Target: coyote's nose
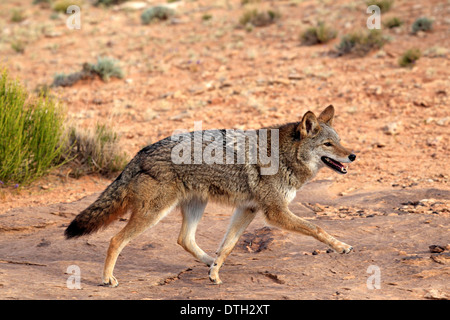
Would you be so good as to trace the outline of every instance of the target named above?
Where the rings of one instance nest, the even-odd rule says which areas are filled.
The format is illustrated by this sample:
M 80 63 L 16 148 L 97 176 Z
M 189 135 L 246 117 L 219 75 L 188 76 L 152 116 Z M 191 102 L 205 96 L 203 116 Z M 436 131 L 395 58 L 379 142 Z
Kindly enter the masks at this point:
M 352 162 L 356 159 L 356 155 L 354 154 L 350 154 L 348 157 L 351 162 L 352 160 Z

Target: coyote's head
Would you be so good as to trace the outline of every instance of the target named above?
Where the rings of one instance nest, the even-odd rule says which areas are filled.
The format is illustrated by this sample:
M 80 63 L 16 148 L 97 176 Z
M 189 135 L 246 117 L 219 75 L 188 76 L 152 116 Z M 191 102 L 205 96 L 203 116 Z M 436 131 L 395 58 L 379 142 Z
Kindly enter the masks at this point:
M 299 139 L 299 147 L 297 153 L 298 160 L 304 163 L 314 172 L 323 167 L 326 166 L 341 174 L 347 174 L 347 169 L 342 163 L 349 163 L 354 161 L 357 157 L 352 152 L 343 147 L 340 143 L 340 138 L 332 126 L 334 115 L 334 107 L 330 104 L 317 118 L 310 110 L 305 114 L 297 128 L 296 134 Z

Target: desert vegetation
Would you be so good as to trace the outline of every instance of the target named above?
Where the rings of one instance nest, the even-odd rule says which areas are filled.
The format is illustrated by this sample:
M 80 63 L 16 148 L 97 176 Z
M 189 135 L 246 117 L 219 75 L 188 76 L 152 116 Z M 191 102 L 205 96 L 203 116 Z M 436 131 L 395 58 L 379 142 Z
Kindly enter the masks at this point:
M 0 102 L 1 106 L 0 121 L 0 182 L 16 185 L 30 182 L 46 174 L 53 168 L 61 164 L 61 159 L 64 152 L 63 144 L 65 139 L 64 128 L 65 115 L 63 109 L 55 100 L 41 96 L 36 97 L 29 94 L 23 86 L 16 80 L 11 79 L 7 71 L 3 69 L 0 79 Z

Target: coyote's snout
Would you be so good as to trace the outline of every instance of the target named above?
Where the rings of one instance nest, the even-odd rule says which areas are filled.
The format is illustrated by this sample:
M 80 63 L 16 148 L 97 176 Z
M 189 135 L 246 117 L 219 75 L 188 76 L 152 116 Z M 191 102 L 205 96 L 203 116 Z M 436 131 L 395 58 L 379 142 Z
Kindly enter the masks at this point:
M 183 219 L 178 243 L 195 257 L 209 266 L 209 278 L 216 283 L 221 283 L 218 271 L 246 228 L 258 212 L 262 212 L 268 222 L 279 227 L 314 237 L 340 253 L 350 253 L 352 247 L 336 239 L 319 227 L 293 214 L 288 207 L 300 187 L 313 178 L 319 169 L 326 166 L 343 175 L 348 171 L 344 164 L 355 160 L 356 156 L 340 144 L 340 139 L 333 127 L 334 107 L 329 105 L 317 118 L 312 112 L 307 112 L 300 121 L 254 131 L 253 146 L 245 132 L 237 132 L 227 140 L 227 130 L 207 130 L 186 134 L 184 143 L 190 148 L 183 149 L 181 161 L 173 162 L 174 149 L 178 152 L 180 141 L 169 137 L 144 148 L 134 157 L 115 181 L 108 186 L 98 199 L 73 220 L 65 231 L 66 238 L 73 238 L 92 233 L 106 226 L 130 210 L 131 215 L 127 224 L 110 242 L 103 272 L 103 283 L 112 286 L 117 286 L 118 282 L 112 274 L 118 255 L 127 243 L 146 229 L 156 224 L 176 206 L 180 209 Z M 195 232 L 208 201 L 221 202 L 235 207 L 231 222 L 215 258 L 204 252 L 195 242 Z M 263 173 L 268 164 L 262 158 L 254 156 L 255 149 L 266 148 L 278 167 L 269 174 Z M 214 161 L 197 163 L 195 150 L 205 151 L 212 150 Z M 215 138 L 195 142 L 195 136 Z M 192 149 L 192 153 L 185 152 Z

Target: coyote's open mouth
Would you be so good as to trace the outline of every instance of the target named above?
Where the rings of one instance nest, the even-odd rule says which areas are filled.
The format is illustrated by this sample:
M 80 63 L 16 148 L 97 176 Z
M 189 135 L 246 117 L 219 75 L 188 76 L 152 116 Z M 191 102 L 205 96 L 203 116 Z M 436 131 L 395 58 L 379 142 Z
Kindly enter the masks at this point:
M 321 159 L 325 164 L 337 172 L 341 174 L 346 174 L 347 172 L 347 168 L 341 163 L 340 162 L 325 156 L 321 157 Z

